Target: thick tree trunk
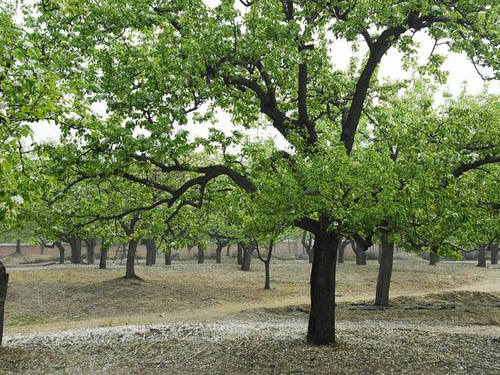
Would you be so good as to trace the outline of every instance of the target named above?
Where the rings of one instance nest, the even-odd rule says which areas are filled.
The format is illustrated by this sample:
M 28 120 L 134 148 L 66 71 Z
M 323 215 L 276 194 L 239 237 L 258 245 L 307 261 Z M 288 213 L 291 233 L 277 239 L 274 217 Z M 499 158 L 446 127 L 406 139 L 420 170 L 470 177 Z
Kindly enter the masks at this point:
M 439 256 L 435 252 L 431 250 L 429 253 L 430 259 L 429 264 L 432 265 L 436 265 L 439 260 Z
M 61 242 L 56 242 L 56 245 L 59 251 L 59 262 L 60 264 L 64 264 L 65 260 L 65 249 L 62 244 Z
M 165 252 L 165 265 L 167 265 L 167 266 L 172 264 L 171 259 L 171 249 L 167 249 Z
M 242 265 L 243 257 L 243 249 L 241 244 L 238 244 L 237 259 L 237 263 L 238 265 Z
M 71 237 L 69 243 L 70 241 L 71 251 L 71 263 L 76 264 L 80 264 L 82 263 L 81 252 L 81 248 L 82 242 L 81 238 L 77 237 Z
M 5 268 L 2 262 L 0 262 L 0 347 L 2 343 L 4 323 L 4 313 L 5 303 L 7 295 L 7 291 L 9 278 L 9 274 L 7 273 Z
M 15 254 L 19 254 L 20 256 L 21 252 L 21 241 L 18 239 L 16 242 L 16 247 Z
M 87 238 L 85 240 L 87 255 L 87 264 L 95 264 L 95 248 L 97 244 L 97 242 L 95 238 Z
M 107 259 L 109 247 L 105 246 L 101 246 L 100 252 L 100 256 L 99 269 L 106 269 L 107 267 Z
M 126 272 L 125 279 L 136 278 L 137 278 L 136 274 L 135 273 L 135 260 L 136 252 L 139 241 L 137 240 L 130 240 L 128 243 L 127 261 L 126 268 Z
M 307 251 L 308 255 L 308 260 L 311 265 L 313 262 L 314 254 L 314 250 L 313 252 L 314 247 L 312 248 Z
M 319 227 L 315 235 L 315 242 L 313 248 L 314 255 L 310 280 L 311 309 L 308 326 L 307 341 L 313 344 L 318 345 L 332 343 L 335 341 L 335 282 L 337 251 L 340 238 L 338 234 L 328 232 L 328 221 L 320 219 Z
M 226 257 L 229 257 L 230 255 L 230 251 L 231 245 L 229 244 L 228 243 L 226 253 Z
M 216 263 L 220 263 L 219 264 L 222 262 L 221 257 L 222 252 L 224 245 L 218 244 L 217 243 L 216 250 Z
M 353 245 L 356 257 L 356 265 L 366 265 L 366 253 L 363 249 L 362 246 L 355 242 L 354 245 Z
M 205 259 L 205 252 L 206 248 L 204 246 L 200 245 L 198 245 L 198 264 L 203 264 Z
M 393 263 L 394 247 L 393 243 L 389 242 L 388 235 L 386 232 L 382 232 L 381 237 L 381 253 L 379 270 L 377 282 L 376 291 L 375 306 L 389 306 L 389 296 L 390 284 L 392 273 Z
M 251 261 L 252 256 L 254 249 L 255 248 L 251 245 L 247 245 L 249 246 L 243 245 L 245 246 L 242 246 L 243 257 L 241 265 L 241 270 L 244 271 L 250 271 Z
M 498 254 L 499 248 L 498 244 L 492 244 L 490 245 L 491 257 L 491 264 L 493 265 L 497 265 L 498 263 Z
M 480 248 L 478 251 L 478 262 L 477 267 L 486 267 L 486 251 L 484 248 Z

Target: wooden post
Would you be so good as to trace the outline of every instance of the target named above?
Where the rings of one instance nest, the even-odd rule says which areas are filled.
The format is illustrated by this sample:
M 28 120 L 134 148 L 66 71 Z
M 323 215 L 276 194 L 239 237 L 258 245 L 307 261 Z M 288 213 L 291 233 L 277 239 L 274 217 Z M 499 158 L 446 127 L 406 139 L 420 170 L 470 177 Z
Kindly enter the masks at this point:
M 5 300 L 6 300 L 9 275 L 6 271 L 6 270 L 2 262 L 0 260 L 0 347 L 2 343 L 3 334 L 4 312 Z

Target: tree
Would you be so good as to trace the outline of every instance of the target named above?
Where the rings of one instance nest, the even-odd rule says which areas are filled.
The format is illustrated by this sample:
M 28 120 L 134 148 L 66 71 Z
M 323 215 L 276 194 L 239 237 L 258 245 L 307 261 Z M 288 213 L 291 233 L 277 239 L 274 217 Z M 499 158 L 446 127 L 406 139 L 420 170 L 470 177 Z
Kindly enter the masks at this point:
M 478 3 L 429 1 L 413 2 L 303 1 L 262 1 L 244 2 L 245 10 L 236 9 L 233 1 L 223 1 L 216 7 L 208 7 L 201 0 L 170 2 L 131 1 L 119 8 L 110 0 L 96 6 L 92 3 L 48 7 L 42 2 L 36 23 L 50 26 L 45 28 L 35 27 L 43 37 L 51 41 L 51 52 L 61 55 L 61 75 L 74 86 L 78 100 L 106 101 L 110 120 L 90 130 L 91 126 L 80 122 L 74 127 L 88 134 L 88 147 L 105 156 L 115 155 L 121 163 L 151 163 L 164 172 L 190 172 L 198 174 L 179 190 L 166 185 L 156 185 L 149 179 L 123 174 L 121 165 L 111 164 L 110 173 L 172 194 L 164 203 L 173 205 L 186 190 L 195 186 L 203 190 L 206 180 L 225 175 L 250 192 L 255 190 L 231 157 L 224 165 L 196 167 L 176 160 L 179 152 L 191 147 L 181 136 L 170 138 L 174 122 L 185 123 L 188 110 L 206 101 L 231 113 L 235 123 L 250 126 L 263 123 L 279 132 L 293 148 L 293 153 L 275 152 L 274 157 L 275 169 L 270 181 L 294 207 L 292 218 L 297 226 L 314 234 L 314 256 L 311 277 L 311 310 L 307 340 L 315 345 L 334 342 L 335 276 L 337 249 L 341 233 L 351 225 L 342 216 L 352 201 L 344 202 L 343 179 L 354 180 L 357 131 L 367 103 L 382 98 L 383 88 L 376 84 L 376 71 L 384 55 L 393 47 L 405 53 L 405 66 L 415 65 L 416 49 L 412 36 L 424 30 L 439 43 L 444 40 L 453 51 L 465 51 L 475 63 L 499 68 L 495 49 L 497 44 L 498 4 L 492 0 Z M 327 34 L 338 40 L 366 44 L 365 59 L 352 62 L 347 71 L 336 69 L 327 50 L 333 45 Z M 443 57 L 433 52 L 426 70 L 439 76 Z M 132 140 L 133 129 L 141 126 L 153 136 Z M 103 170 L 93 163 L 91 168 L 82 168 L 82 172 L 95 176 Z M 158 141 L 166 134 L 168 141 Z

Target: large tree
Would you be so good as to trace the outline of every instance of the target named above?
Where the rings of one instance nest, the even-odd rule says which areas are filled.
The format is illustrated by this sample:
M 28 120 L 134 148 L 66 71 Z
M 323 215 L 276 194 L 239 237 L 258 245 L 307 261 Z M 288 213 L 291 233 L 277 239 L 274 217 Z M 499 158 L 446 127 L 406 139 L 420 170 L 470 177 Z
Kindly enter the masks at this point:
M 188 189 L 195 188 L 202 192 L 208 180 L 224 174 L 251 192 L 255 187 L 241 175 L 242 170 L 227 152 L 224 165 L 204 165 L 198 168 L 186 162 L 185 153 L 198 147 L 201 143 L 189 143 L 183 133 L 175 134 L 174 127 L 187 123 L 188 113 L 195 111 L 204 119 L 213 112 L 200 105 L 206 101 L 231 113 L 234 123 L 249 126 L 262 123 L 278 132 L 289 143 L 292 153 L 276 152 L 271 159 L 275 173 L 268 179 L 282 193 L 276 204 L 294 205 L 291 215 L 296 225 L 315 234 L 314 257 L 311 278 L 311 311 L 307 338 L 311 343 L 320 344 L 334 342 L 334 301 L 336 253 L 341 233 L 346 228 L 343 180 L 352 181 L 359 166 L 349 160 L 356 159 L 358 126 L 369 101 L 383 100 L 384 87 L 377 85 L 376 73 L 382 59 L 392 47 L 403 52 L 406 67 L 413 65 L 417 51 L 413 37 L 418 32 L 426 32 L 439 44 L 445 44 L 455 51 L 465 51 L 477 66 L 490 65 L 498 72 L 498 29 L 499 5 L 493 0 L 474 2 L 456 0 L 394 1 L 242 1 L 243 7 L 235 7 L 235 1 L 223 1 L 215 7 L 209 7 L 200 0 L 184 1 L 91 1 L 41 2 L 34 26 L 50 44 L 51 52 L 58 55 L 63 78 L 83 108 L 87 101 L 105 103 L 108 114 L 106 121 L 86 112 L 65 121 L 85 138 L 84 156 L 99 155 L 105 159 L 115 157 L 119 161 L 105 164 L 92 161 L 87 168 L 80 157 L 79 178 L 105 172 L 172 194 L 164 203 L 174 205 Z M 123 172 L 123 166 L 132 163 L 156 168 L 163 173 L 191 173 L 191 179 L 178 187 L 158 183 L 146 178 Z M 346 51 L 337 49 L 336 41 L 364 44 L 365 58 L 352 61 L 347 71 L 335 67 L 335 56 Z M 433 52 L 428 62 L 427 70 L 438 73 L 443 57 Z M 210 138 L 224 147 L 227 139 L 213 132 Z M 140 128 L 147 136 L 133 137 Z M 205 140 L 205 148 L 213 144 Z

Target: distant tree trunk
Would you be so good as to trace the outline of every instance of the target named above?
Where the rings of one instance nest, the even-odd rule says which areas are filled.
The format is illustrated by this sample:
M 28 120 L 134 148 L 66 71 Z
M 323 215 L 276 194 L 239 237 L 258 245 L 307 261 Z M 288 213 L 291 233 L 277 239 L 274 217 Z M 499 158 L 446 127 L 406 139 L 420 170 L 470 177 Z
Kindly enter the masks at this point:
M 165 265 L 167 265 L 167 266 L 172 264 L 171 259 L 171 249 L 167 249 L 165 252 Z
M 481 247 L 478 251 L 478 262 L 477 267 L 486 267 L 486 251 L 484 247 Z
M 106 269 L 107 267 L 107 258 L 108 254 L 109 246 L 103 244 L 101 247 L 100 252 L 100 256 L 99 269 Z
M 61 242 L 56 242 L 55 244 L 59 251 L 59 262 L 60 264 L 64 264 L 65 260 L 65 249 L 62 244 Z
M 146 266 L 151 266 L 155 264 L 156 262 L 156 258 L 157 250 L 156 245 L 154 241 L 150 239 L 145 239 L 144 238 L 143 243 L 146 247 Z
M 18 239 L 16 242 L 16 247 L 15 254 L 19 254 L 20 256 L 21 252 L 21 241 Z
M 338 262 L 339 264 L 343 264 L 344 262 L 344 257 L 345 249 L 349 243 L 349 240 L 348 240 L 344 238 L 339 242 L 338 257 Z
M 9 278 L 9 274 L 7 273 L 5 268 L 2 262 L 0 260 L 0 347 L 2 343 L 4 323 L 4 317 L 5 303 L 7 295 L 7 291 Z
M 71 248 L 71 263 L 76 264 L 82 264 L 81 249 L 82 242 L 81 238 L 77 237 L 71 237 L 69 241 Z
M 313 263 L 313 238 L 314 238 L 312 233 L 310 233 L 305 230 L 303 231 L 302 240 L 302 244 L 305 250 L 308 255 L 308 259 L 309 263 Z
M 139 241 L 137 240 L 130 240 L 128 243 L 127 261 L 126 268 L 126 272 L 125 279 L 136 278 L 138 278 L 135 273 L 135 260 L 136 252 Z
M 498 264 L 498 254 L 499 248 L 497 243 L 490 245 L 491 257 L 491 264 L 494 265 Z
M 222 261 L 221 257 L 222 251 L 224 247 L 224 244 L 217 243 L 216 248 L 216 263 L 219 263 L 219 265 Z
M 43 255 L 44 253 L 44 249 L 45 247 L 42 241 L 40 244 L 40 254 Z
M 389 297 L 390 283 L 392 274 L 393 262 L 394 248 L 394 244 L 388 241 L 388 232 L 382 231 L 381 236 L 381 255 L 378 278 L 377 281 L 376 291 L 375 306 L 388 306 L 389 302 Z
M 228 243 L 226 253 L 226 257 L 229 257 L 230 255 L 230 251 L 231 245 L 229 244 Z
M 332 343 L 335 341 L 335 279 L 338 244 L 340 240 L 340 234 L 329 232 L 329 220 L 324 217 L 320 217 L 318 227 L 315 233 L 314 250 L 314 255 L 310 280 L 311 309 L 309 317 L 307 340 L 310 343 L 317 345 Z
M 248 271 L 250 270 L 251 260 L 252 255 L 255 248 L 254 245 L 250 244 L 251 245 L 242 245 L 243 259 L 242 258 L 241 269 L 243 271 Z
M 204 262 L 205 257 L 205 253 L 206 247 L 203 245 L 198 245 L 198 264 L 203 264 Z
M 439 261 L 439 257 L 435 251 L 431 250 L 429 253 L 430 259 L 429 264 L 432 265 L 437 265 L 435 264 Z
M 356 257 L 356 265 L 366 265 L 366 252 L 358 242 L 359 241 L 355 241 L 353 245 Z
M 87 253 L 87 264 L 95 264 L 95 248 L 97 244 L 97 242 L 95 238 L 86 238 L 85 241 Z
M 241 243 L 238 243 L 237 259 L 237 263 L 238 265 L 242 265 L 243 259 L 243 248 Z

